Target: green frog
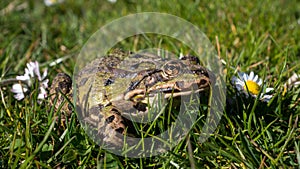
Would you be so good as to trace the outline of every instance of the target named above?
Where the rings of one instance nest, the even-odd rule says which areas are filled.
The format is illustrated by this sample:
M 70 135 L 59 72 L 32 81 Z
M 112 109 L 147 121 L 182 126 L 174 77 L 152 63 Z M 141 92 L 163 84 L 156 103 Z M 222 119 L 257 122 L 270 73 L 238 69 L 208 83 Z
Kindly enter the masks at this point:
M 190 95 L 194 93 L 209 91 L 215 80 L 215 76 L 206 68 L 200 65 L 199 59 L 194 56 L 184 56 L 180 58 L 162 57 L 152 53 L 144 52 L 139 53 L 127 52 L 117 49 L 105 56 L 95 59 L 78 72 L 75 76 L 76 84 L 76 89 L 72 89 L 72 81 L 70 77 L 63 73 L 59 73 L 53 80 L 50 91 L 51 95 L 51 102 L 57 108 L 63 103 L 66 98 L 70 100 L 76 99 L 76 107 L 78 118 L 80 118 L 83 125 L 87 127 L 96 137 L 100 138 L 103 143 L 115 146 L 123 145 L 124 137 L 134 135 L 129 131 L 132 131 L 132 121 L 140 119 L 148 114 L 149 110 L 158 100 L 158 94 L 163 99 L 167 101 L 173 98 Z M 60 110 L 71 113 L 72 110 L 70 105 L 67 104 Z M 76 92 L 76 97 L 71 96 Z

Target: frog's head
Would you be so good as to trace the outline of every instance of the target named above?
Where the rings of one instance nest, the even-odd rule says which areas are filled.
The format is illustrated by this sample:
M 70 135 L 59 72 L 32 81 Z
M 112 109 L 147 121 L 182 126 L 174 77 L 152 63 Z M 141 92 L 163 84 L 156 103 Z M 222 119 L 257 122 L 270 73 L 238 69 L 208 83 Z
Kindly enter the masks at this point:
M 192 93 L 195 93 L 209 90 L 211 85 L 214 83 L 214 75 L 210 71 L 205 68 L 201 66 L 196 62 L 191 62 L 195 60 L 193 56 L 189 58 L 185 58 L 185 60 L 170 60 L 166 62 L 160 68 L 156 69 L 143 70 L 137 73 L 137 74 L 133 79 L 124 96 L 124 100 L 131 100 L 137 102 L 145 99 L 146 96 L 151 96 L 161 92 L 164 96 L 164 98 L 174 97 L 188 95 Z

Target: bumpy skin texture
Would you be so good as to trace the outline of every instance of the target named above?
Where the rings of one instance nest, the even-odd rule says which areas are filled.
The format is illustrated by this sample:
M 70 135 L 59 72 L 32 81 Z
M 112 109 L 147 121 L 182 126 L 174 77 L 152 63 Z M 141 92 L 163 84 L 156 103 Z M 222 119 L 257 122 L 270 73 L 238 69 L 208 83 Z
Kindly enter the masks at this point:
M 77 87 L 76 92 L 77 101 L 76 105 L 79 117 L 78 118 L 82 119 L 82 123 L 88 130 L 91 134 L 100 139 L 106 144 L 116 146 L 123 146 L 123 135 L 130 134 L 131 122 L 126 119 L 130 116 L 146 115 L 148 111 L 147 104 L 152 104 L 157 93 L 163 93 L 165 98 L 176 97 L 184 95 L 188 95 L 194 92 L 200 92 L 209 90 L 210 86 L 214 81 L 214 75 L 199 64 L 198 58 L 191 56 L 184 57 L 180 60 L 176 59 L 163 59 L 155 55 L 146 53 L 138 54 L 134 54 L 130 52 L 124 52 L 120 50 L 114 50 L 112 53 L 94 60 L 82 69 L 75 77 Z M 50 91 L 51 95 L 51 104 L 54 104 L 56 110 L 63 103 L 66 97 L 72 101 L 72 82 L 70 77 L 63 73 L 59 73 L 53 80 Z M 72 109 L 66 103 L 61 110 L 71 114 Z
M 72 99 L 72 81 L 71 77 L 64 73 L 58 73 L 54 79 L 53 78 L 52 84 L 50 88 L 50 103 L 55 106 L 55 109 L 58 110 L 61 105 L 66 101 L 67 102 L 65 98 Z M 70 114 L 72 110 L 72 106 L 68 104 L 64 104 L 62 108 L 61 109 Z

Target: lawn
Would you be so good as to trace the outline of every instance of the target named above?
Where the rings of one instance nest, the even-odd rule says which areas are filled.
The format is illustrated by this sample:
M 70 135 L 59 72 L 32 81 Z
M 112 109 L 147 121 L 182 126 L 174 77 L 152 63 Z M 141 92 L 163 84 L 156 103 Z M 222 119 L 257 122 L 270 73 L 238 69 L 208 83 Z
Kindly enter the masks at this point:
M 234 0 L 226 1 L 185 1 L 181 0 L 157 1 L 120 0 L 114 3 L 107 1 L 98 1 L 68 0 L 48 7 L 42 1 L 2 0 L 0 4 L 0 92 L 1 96 L 0 113 L 0 168 L 188 168 L 300 168 L 300 124 L 299 120 L 300 110 L 300 84 L 300 61 L 300 2 L 296 0 L 260 1 L 240 1 Z M 50 104 L 50 98 L 39 99 L 41 80 L 32 81 L 24 98 L 17 101 L 11 91 L 14 83 L 19 83 L 15 76 L 24 75 L 27 62 L 37 61 L 42 75 L 47 68 L 47 78 L 49 87 L 57 73 L 62 72 L 72 75 L 77 62 L 77 58 L 82 48 L 91 36 L 104 25 L 124 16 L 141 12 L 157 12 L 175 15 L 195 25 L 208 37 L 223 65 L 222 72 L 226 88 L 226 103 L 221 120 L 216 129 L 205 142 L 200 143 L 198 139 L 201 132 L 201 122 L 194 125 L 185 138 L 168 152 L 147 158 L 132 158 L 116 155 L 105 150 L 89 138 L 80 124 L 76 113 L 66 116 L 63 111 L 57 110 Z M 115 45 L 125 50 L 135 51 L 151 47 L 158 47 L 179 54 L 193 53 L 187 46 L 170 37 L 152 34 L 147 34 L 128 38 Z M 247 82 L 247 88 L 240 87 L 237 83 L 237 79 L 243 72 L 248 75 L 252 72 L 263 80 L 259 89 L 255 90 Z M 247 94 L 251 92 L 263 95 L 265 88 L 275 88 L 269 93 L 270 97 L 266 100 Z M 61 123 L 63 117 L 68 117 L 65 122 Z M 120 27 L 120 32 L 125 28 Z M 45 92 L 50 92 L 48 87 Z

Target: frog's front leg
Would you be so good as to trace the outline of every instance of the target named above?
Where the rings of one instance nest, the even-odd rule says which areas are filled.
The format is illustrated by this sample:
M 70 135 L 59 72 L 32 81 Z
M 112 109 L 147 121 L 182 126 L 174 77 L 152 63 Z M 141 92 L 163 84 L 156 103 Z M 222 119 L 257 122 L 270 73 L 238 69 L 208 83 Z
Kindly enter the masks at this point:
M 124 144 L 124 135 L 129 135 L 131 134 L 127 131 L 130 129 L 128 129 L 130 125 L 128 120 L 123 117 L 122 116 L 120 111 L 122 111 L 114 105 L 113 104 L 109 104 L 104 107 L 102 105 L 98 105 L 93 107 L 89 109 L 89 116 L 85 117 L 83 121 L 85 122 L 85 127 L 91 132 L 90 135 L 92 134 L 95 138 L 97 141 L 97 139 L 102 143 L 106 145 L 110 145 L 120 147 Z M 126 143 L 130 145 L 130 139 L 126 139 Z

